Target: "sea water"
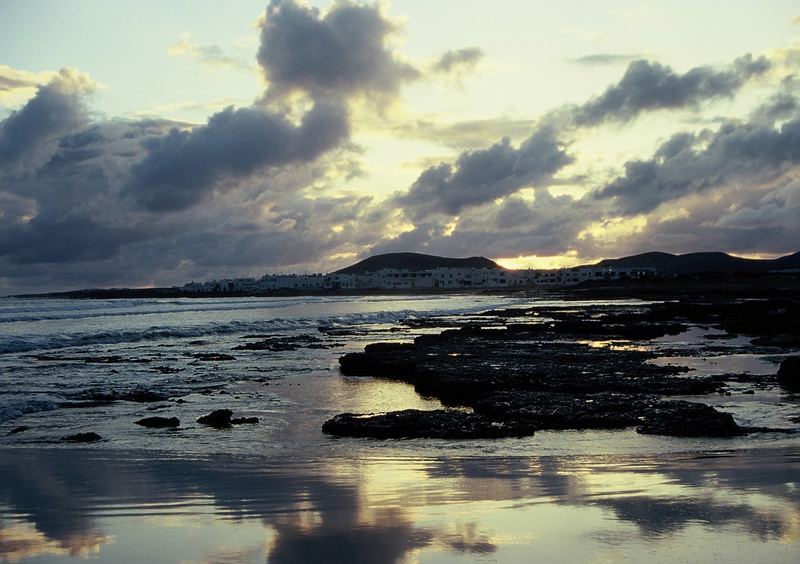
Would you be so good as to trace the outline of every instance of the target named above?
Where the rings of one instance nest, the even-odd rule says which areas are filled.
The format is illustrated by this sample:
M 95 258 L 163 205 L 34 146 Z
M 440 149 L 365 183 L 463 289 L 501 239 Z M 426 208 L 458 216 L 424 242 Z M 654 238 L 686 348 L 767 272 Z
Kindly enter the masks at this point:
M 340 375 L 337 357 L 375 341 L 409 341 L 422 332 L 438 331 L 489 309 L 543 305 L 581 308 L 593 302 L 536 301 L 526 297 L 452 295 L 423 297 L 321 297 L 140 300 L 0 299 L 0 561 L 44 562 L 92 558 L 110 562 L 471 562 L 590 561 L 795 562 L 800 542 L 800 444 L 796 436 L 767 433 L 729 439 L 687 439 L 638 435 L 634 430 L 538 432 L 527 438 L 471 441 L 436 440 L 386 441 L 327 437 L 319 429 L 335 413 L 441 408 L 435 399 L 419 397 L 408 384 Z M 586 346 L 639 347 L 689 350 L 685 357 L 662 357 L 653 362 L 691 364 L 691 375 L 735 371 L 774 375 L 779 358 L 748 354 L 746 338 L 714 339 L 715 356 L 702 353 L 703 336 L 714 329 L 696 327 L 685 333 L 648 343 L 592 342 Z M 686 398 L 713 403 L 733 413 L 740 423 L 788 426 L 798 415 L 798 400 L 772 387 L 747 396 L 733 385 L 733 395 Z M 198 417 L 220 407 L 260 419 L 258 424 L 218 430 L 195 423 Z M 273 351 L 239 350 L 233 347 L 266 338 L 295 336 L 316 346 Z M 169 398 L 151 403 L 90 401 L 140 388 Z M 153 415 L 180 418 L 179 429 L 145 429 L 134 421 Z M 96 431 L 103 440 L 78 447 L 60 442 L 61 436 Z M 615 305 L 637 307 L 641 303 L 628 299 Z M 433 323 L 403 323 L 433 317 Z

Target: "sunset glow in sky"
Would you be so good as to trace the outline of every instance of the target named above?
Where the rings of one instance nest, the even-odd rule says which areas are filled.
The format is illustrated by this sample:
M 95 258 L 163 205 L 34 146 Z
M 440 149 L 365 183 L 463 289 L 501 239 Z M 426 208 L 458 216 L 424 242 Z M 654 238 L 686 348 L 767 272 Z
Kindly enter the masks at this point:
M 481 3 L 445 0 L 388 2 L 204 1 L 4 0 L 0 12 L 0 294 L 106 286 L 168 285 L 214 277 L 331 270 L 380 252 L 413 251 L 449 256 L 489 256 L 508 266 L 558 267 L 655 250 L 677 253 L 716 250 L 742 255 L 770 257 L 797 251 L 800 236 L 800 9 L 795 1 L 590 1 Z

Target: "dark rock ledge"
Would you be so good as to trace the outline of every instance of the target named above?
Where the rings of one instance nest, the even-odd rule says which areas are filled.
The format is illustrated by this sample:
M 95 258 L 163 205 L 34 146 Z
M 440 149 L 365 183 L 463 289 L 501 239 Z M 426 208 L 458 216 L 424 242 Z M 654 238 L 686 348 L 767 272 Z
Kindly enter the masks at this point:
M 632 311 L 612 306 L 542 312 L 518 310 L 495 312 L 506 318 L 503 326 L 487 321 L 487 326 L 472 324 L 433 335 L 418 336 L 413 343 L 377 343 L 366 346 L 364 352 L 346 354 L 339 359 L 341 373 L 348 376 L 365 376 L 392 379 L 412 384 L 420 395 L 439 399 L 446 406 L 472 408 L 472 413 L 463 410 L 403 411 L 375 415 L 341 414 L 323 424 L 322 431 L 337 436 L 388 438 L 485 438 L 529 435 L 544 429 L 586 429 L 635 427 L 639 433 L 691 437 L 725 437 L 769 429 L 741 428 L 731 416 L 703 403 L 669 400 L 664 397 L 706 394 L 723 390 L 724 377 L 688 377 L 680 374 L 689 369 L 671 366 L 661 367 L 646 362 L 656 354 L 631 347 L 616 348 L 592 346 L 585 341 L 618 339 L 639 342 L 682 331 L 691 323 L 702 322 L 726 328 L 749 329 L 767 327 L 748 304 L 748 323 L 732 317 L 739 314 L 735 308 L 677 302 L 657 304 Z M 795 361 L 787 362 L 783 369 L 791 383 L 782 380 L 787 387 L 794 385 Z M 762 310 L 774 316 L 774 311 L 760 303 Z M 791 334 L 794 326 L 781 329 Z

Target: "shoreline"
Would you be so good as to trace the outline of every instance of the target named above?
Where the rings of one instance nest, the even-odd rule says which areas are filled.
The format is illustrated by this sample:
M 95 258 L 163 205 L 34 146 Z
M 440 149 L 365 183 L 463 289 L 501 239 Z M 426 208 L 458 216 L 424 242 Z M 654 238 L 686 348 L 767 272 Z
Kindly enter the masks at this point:
M 287 290 L 264 292 L 188 292 L 175 288 L 127 288 L 87 289 L 58 292 L 9 295 L 4 298 L 31 299 L 91 299 L 184 298 L 286 297 L 363 296 L 368 297 L 462 295 L 517 295 L 530 297 L 553 295 L 591 295 L 595 297 L 627 294 L 630 298 L 646 295 L 693 293 L 711 291 L 732 294 L 744 292 L 749 294 L 758 293 L 768 295 L 772 292 L 800 292 L 800 274 L 757 274 L 747 273 L 728 275 L 710 273 L 649 279 L 585 282 L 571 286 L 556 285 L 520 286 L 505 288 L 461 288 L 340 290 Z

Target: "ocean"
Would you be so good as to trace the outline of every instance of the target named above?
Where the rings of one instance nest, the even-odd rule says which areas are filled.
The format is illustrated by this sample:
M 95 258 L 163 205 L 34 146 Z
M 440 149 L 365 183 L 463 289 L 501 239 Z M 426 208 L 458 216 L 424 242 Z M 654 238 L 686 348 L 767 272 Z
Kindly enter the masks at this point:
M 418 396 L 407 383 L 339 375 L 337 358 L 375 341 L 408 341 L 425 332 L 438 332 L 493 308 L 563 304 L 529 297 L 457 294 L 437 296 L 404 296 L 125 300 L 0 299 L 0 560 L 42 562 L 96 557 L 103 561 L 420 562 L 561 560 L 652 561 L 796 561 L 800 516 L 800 442 L 796 436 L 766 433 L 725 439 L 643 436 L 630 430 L 542 431 L 525 438 L 482 440 L 377 440 L 328 437 L 319 430 L 323 422 L 337 413 L 442 408 L 437 400 Z M 743 338 L 715 339 L 718 354 L 658 358 L 653 362 L 686 364 L 697 374 L 733 371 L 774 374 L 779 358 L 747 353 Z M 742 425 L 787 426 L 798 407 L 775 390 L 744 396 L 701 399 L 732 413 Z M 195 421 L 214 409 L 231 409 L 236 417 L 257 417 L 260 422 L 216 430 Z M 658 339 L 646 346 L 689 349 L 715 330 L 695 327 L 683 334 Z M 134 422 L 155 415 L 180 418 L 178 429 L 147 429 Z M 102 439 L 82 446 L 63 441 L 64 436 L 94 432 Z M 636 300 L 618 300 L 619 307 L 638 306 Z M 564 301 L 564 308 L 582 307 L 582 302 Z

